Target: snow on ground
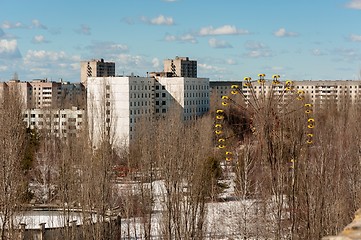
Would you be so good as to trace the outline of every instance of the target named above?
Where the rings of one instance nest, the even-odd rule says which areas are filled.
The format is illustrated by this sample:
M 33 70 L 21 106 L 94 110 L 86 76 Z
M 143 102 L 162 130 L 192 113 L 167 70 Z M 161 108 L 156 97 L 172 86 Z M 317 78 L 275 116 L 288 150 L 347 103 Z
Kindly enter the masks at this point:
M 223 192 L 219 194 L 218 199 L 222 199 L 225 201 L 213 202 L 207 203 L 206 234 L 206 239 L 244 239 L 244 235 L 249 239 L 263 239 L 266 228 L 269 224 L 271 216 L 264 220 L 265 212 L 273 211 L 270 209 L 266 209 L 262 208 L 260 202 L 252 199 L 242 200 L 236 200 L 234 190 L 235 188 L 233 180 L 222 180 L 222 183 L 228 186 Z M 161 212 L 164 208 L 164 194 L 165 190 L 164 183 L 160 180 L 152 182 L 152 184 L 154 195 L 154 204 L 152 220 L 152 233 L 153 239 L 160 239 L 159 234 L 161 231 L 162 216 Z M 122 236 L 129 236 L 136 237 L 133 239 L 141 239 L 142 233 L 142 223 L 140 218 L 135 218 L 131 219 L 122 219 Z M 135 192 L 137 188 L 137 183 L 130 184 L 128 183 L 125 185 L 120 185 L 119 188 L 132 188 Z M 148 187 L 150 186 L 148 182 Z
M 209 202 L 206 204 L 207 210 L 205 225 L 206 233 L 206 239 L 245 239 L 264 239 L 269 239 L 271 236 L 264 235 L 270 232 L 272 217 L 272 213 L 275 211 L 272 203 L 266 206 L 259 201 L 253 199 L 237 200 L 235 192 L 235 185 L 232 179 L 235 176 L 229 175 L 229 178 L 220 181 L 223 185 L 228 186 L 216 198 L 221 200 L 214 202 Z M 151 231 L 152 239 L 160 239 L 160 234 L 162 231 L 162 212 L 165 208 L 164 204 L 165 188 L 163 180 L 158 180 L 142 185 L 147 189 L 153 188 L 153 212 L 151 222 Z M 44 215 L 44 213 L 32 211 L 19 216 L 19 222 L 23 222 L 27 224 L 27 228 L 40 228 L 39 223 L 46 222 L 46 227 L 59 227 L 64 225 L 64 217 L 58 212 L 49 212 Z M 145 224 L 142 219 L 138 217 L 128 219 L 122 218 L 121 220 L 122 232 L 122 238 L 131 239 L 141 239 L 144 235 L 143 231 Z M 140 192 L 140 182 L 127 182 L 125 183 L 117 183 L 113 186 L 119 191 L 120 195 L 127 192 L 136 193 Z M 77 220 L 77 224 L 82 224 L 81 216 L 76 213 L 70 216 L 70 220 Z M 270 203 L 274 200 L 270 198 Z

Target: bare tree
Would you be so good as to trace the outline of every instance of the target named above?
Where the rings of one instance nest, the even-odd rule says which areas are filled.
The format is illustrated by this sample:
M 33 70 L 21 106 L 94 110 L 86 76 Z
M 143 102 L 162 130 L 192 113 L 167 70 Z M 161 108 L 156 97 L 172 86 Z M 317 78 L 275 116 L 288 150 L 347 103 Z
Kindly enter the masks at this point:
M 21 202 L 21 198 L 26 190 L 26 185 L 24 186 L 23 182 L 20 162 L 24 155 L 23 149 L 25 141 L 25 126 L 23 122 L 22 105 L 21 101 L 15 91 L 8 92 L 4 92 L 1 97 L 0 108 L 1 113 L 0 118 L 1 137 L 0 138 L 0 159 L 1 163 L 0 174 L 0 199 L 1 239 L 13 239 L 12 230 L 18 227 L 13 225 L 14 223 L 13 219 L 16 214 L 18 207 Z

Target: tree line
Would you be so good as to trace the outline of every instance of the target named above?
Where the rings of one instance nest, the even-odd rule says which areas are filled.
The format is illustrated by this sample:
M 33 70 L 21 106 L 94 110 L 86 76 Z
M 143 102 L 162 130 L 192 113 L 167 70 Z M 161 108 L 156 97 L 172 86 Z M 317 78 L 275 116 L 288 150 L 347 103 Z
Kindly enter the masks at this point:
M 86 122 L 77 136 L 69 136 L 65 139 L 57 138 L 43 130 L 29 130 L 24 125 L 20 98 L 15 94 L 9 93 L 1 97 L 0 185 L 1 239 L 13 239 L 19 228 L 14 220 L 16 215 L 27 209 L 29 203 L 54 204 L 61 208 L 64 216 L 70 220 L 70 212 L 75 208 L 82 212 L 83 223 L 88 225 L 82 231 L 79 239 L 130 239 L 136 237 L 151 239 L 155 235 L 160 239 L 192 239 L 217 238 L 216 234 L 212 235 L 208 203 L 222 201 L 217 195 L 228 187 L 220 182 L 229 177 L 235 184 L 234 198 L 235 206 L 243 212 L 238 218 L 235 231 L 244 239 L 318 239 L 326 235 L 335 234 L 352 219 L 353 214 L 359 206 L 360 170 L 360 107 L 346 103 L 340 108 L 331 104 L 325 107 L 314 110 L 313 117 L 316 121 L 312 145 L 307 143 L 307 117 L 302 110 L 293 114 L 280 114 L 275 117 L 278 107 L 266 102 L 259 114 L 250 116 L 246 108 L 230 108 L 226 113 L 225 131 L 230 134 L 229 145 L 233 152 L 232 160 L 225 162 L 223 153 L 215 147 L 214 118 L 216 108 L 206 116 L 191 121 L 183 122 L 182 109 L 175 108 L 163 118 L 151 120 L 141 119 L 137 122 L 135 139 L 127 146 L 115 146 L 111 134 L 103 134 L 96 149 L 92 143 L 92 136 Z M 64 221 L 66 225 L 60 238 L 73 239 L 69 221 Z M 120 230 L 111 224 L 95 224 L 102 222 L 112 222 L 118 215 L 121 223 Z

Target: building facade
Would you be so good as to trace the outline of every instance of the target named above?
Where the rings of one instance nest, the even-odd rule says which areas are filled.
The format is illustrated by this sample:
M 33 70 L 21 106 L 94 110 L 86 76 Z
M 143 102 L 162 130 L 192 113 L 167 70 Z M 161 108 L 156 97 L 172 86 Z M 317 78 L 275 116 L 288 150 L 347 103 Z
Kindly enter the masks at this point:
M 188 57 L 178 57 L 178 56 L 174 59 L 168 59 L 164 60 L 164 72 L 166 72 L 171 73 L 173 77 L 182 77 L 193 78 L 197 78 L 197 61 L 195 60 L 191 60 L 190 61 Z
M 210 103 L 209 82 L 209 78 L 202 78 L 170 77 L 160 77 L 156 79 L 156 89 L 158 84 L 163 89 L 162 96 L 166 96 L 166 100 L 157 98 L 157 94 L 156 93 L 155 111 L 156 113 L 160 112 L 165 113 L 168 111 L 168 108 L 175 104 L 179 105 L 183 110 L 183 116 L 184 120 L 190 120 L 196 117 L 200 116 L 209 111 Z
M 93 60 L 85 61 L 81 61 L 81 71 L 80 75 L 81 83 L 83 83 L 86 87 L 87 83 L 87 78 L 90 77 L 106 77 L 115 76 L 115 63 L 113 62 L 105 62 L 104 59 L 96 60 L 98 59 L 91 59 Z
M 4 93 L 4 91 L 11 91 L 15 92 L 20 95 L 21 100 L 23 104 L 23 109 L 51 108 L 53 109 L 58 108 L 69 108 L 73 106 L 81 108 L 85 108 L 86 94 L 85 86 L 80 83 L 74 83 L 59 81 L 60 82 L 49 81 L 46 79 L 36 79 L 29 82 L 23 82 L 19 80 L 12 80 L 5 82 L 0 85 L 0 93 Z
M 316 81 L 306 80 L 301 81 L 290 81 L 293 89 L 297 91 L 301 90 L 308 102 L 313 104 L 316 106 L 321 106 L 329 103 L 334 104 L 338 104 L 346 102 L 354 104 L 361 104 L 361 81 L 357 80 L 320 80 Z M 211 81 L 210 84 L 212 92 L 217 93 L 218 96 L 229 95 L 231 90 L 231 85 L 238 85 L 246 99 L 250 100 L 253 96 L 260 97 L 261 95 L 268 94 L 272 91 L 275 95 L 286 96 L 284 94 L 286 86 L 284 81 L 279 84 L 273 84 L 271 80 L 265 82 L 262 87 L 257 81 L 257 80 L 252 82 L 252 88 L 245 86 L 246 81 Z
M 43 134 L 48 134 L 57 137 L 65 138 L 71 136 L 75 136 L 77 132 L 81 129 L 83 122 L 84 117 L 85 119 L 85 113 L 84 109 L 80 109 L 75 107 L 68 109 L 28 109 L 24 111 L 24 121 L 27 128 L 34 129 L 38 131 Z
M 162 77 L 157 78 L 149 77 L 143 77 L 130 76 L 126 77 L 92 77 L 88 78 L 87 93 L 87 106 L 88 120 L 90 128 L 90 134 L 92 134 L 93 143 L 96 147 L 103 140 L 108 140 L 114 143 L 118 146 L 125 146 L 134 138 L 136 131 L 137 124 L 142 120 L 149 121 L 166 115 L 172 108 L 181 107 L 184 119 L 189 120 L 194 117 L 202 115 L 209 110 L 209 80 L 206 78 L 194 78 L 174 77 L 170 78 Z

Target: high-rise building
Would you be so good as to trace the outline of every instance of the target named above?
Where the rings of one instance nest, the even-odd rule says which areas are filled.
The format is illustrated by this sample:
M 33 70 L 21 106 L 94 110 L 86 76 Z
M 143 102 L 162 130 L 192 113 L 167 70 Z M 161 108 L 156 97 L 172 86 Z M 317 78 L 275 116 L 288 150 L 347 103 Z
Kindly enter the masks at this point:
M 183 119 L 188 120 L 201 115 L 209 110 L 209 79 L 205 78 L 165 77 L 140 77 L 130 76 L 128 77 L 92 77 L 88 78 L 87 94 L 87 104 L 88 122 L 90 126 L 90 132 L 92 135 L 93 143 L 96 147 L 103 139 L 109 140 L 118 146 L 127 145 L 134 136 L 135 132 L 136 123 L 143 119 L 147 121 L 163 116 L 169 112 L 171 108 L 181 107 L 183 114 Z
M 108 77 L 115 76 L 115 63 L 113 62 L 105 62 L 104 59 L 96 60 L 98 59 L 91 59 L 93 60 L 85 61 L 81 61 L 81 74 L 80 79 L 81 77 L 81 83 L 83 83 L 86 87 L 87 83 L 87 78 L 90 77 Z
M 308 102 L 318 106 L 326 105 L 328 103 L 338 104 L 347 101 L 345 102 L 356 104 L 361 104 L 361 81 L 357 80 L 305 80 L 301 81 L 291 81 L 293 91 L 302 91 Z M 210 81 L 211 92 L 220 93 L 223 95 L 229 95 L 232 85 L 238 85 L 241 90 L 243 95 L 246 99 L 250 99 L 254 97 L 259 97 L 263 94 L 267 94 L 271 91 L 275 94 L 281 96 L 285 96 L 285 84 L 272 84 L 272 81 L 266 81 L 262 87 L 256 80 L 252 84 L 253 89 L 249 87 L 244 87 L 244 81 L 234 82 L 236 81 Z
M 154 108 L 153 104 L 154 94 L 154 79 L 150 78 L 130 76 L 131 77 L 89 77 L 87 88 L 87 110 L 90 132 L 93 143 L 96 147 L 102 140 L 108 140 L 119 146 L 128 144 L 134 133 L 134 126 L 141 117 L 152 117 Z
M 178 56 L 174 59 L 168 59 L 164 60 L 164 72 L 169 72 L 171 73 L 173 77 L 180 77 L 197 78 L 197 61 L 195 60 L 191 60 L 190 61 L 188 57 L 178 57 Z
M 12 79 L 7 82 L 2 83 L 0 86 L 0 94 L 2 95 L 4 91 L 11 91 L 15 92 L 19 95 L 23 105 L 23 109 L 34 108 L 69 108 L 73 106 L 84 108 L 85 106 L 85 99 L 86 95 L 84 86 L 80 83 L 74 83 L 59 81 L 60 82 L 49 81 L 46 79 L 36 79 L 29 82 L 24 82 L 17 80 Z
M 164 96 L 168 97 L 164 99 L 157 98 L 157 93 L 156 91 L 155 104 L 155 113 L 161 112 L 165 113 L 172 104 L 176 104 L 180 106 L 183 110 L 183 116 L 184 120 L 190 120 L 194 118 L 202 115 L 207 112 L 208 112 L 210 103 L 209 98 L 209 78 L 198 78 L 176 77 L 156 77 L 156 83 L 155 87 L 157 92 L 157 86 L 163 89 L 162 95 L 159 94 L 159 97 Z M 165 102 L 166 106 L 163 106 Z

